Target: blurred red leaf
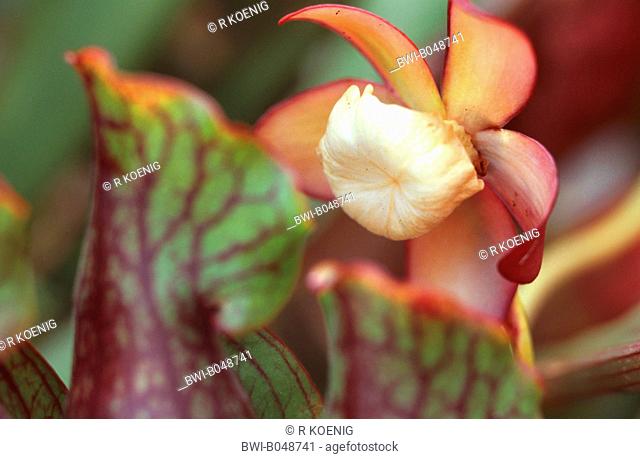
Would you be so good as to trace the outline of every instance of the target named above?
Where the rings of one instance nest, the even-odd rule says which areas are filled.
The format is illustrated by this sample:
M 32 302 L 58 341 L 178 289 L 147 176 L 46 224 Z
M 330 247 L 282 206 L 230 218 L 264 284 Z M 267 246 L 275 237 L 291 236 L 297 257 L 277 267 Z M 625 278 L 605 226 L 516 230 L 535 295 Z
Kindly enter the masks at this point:
M 545 405 L 550 406 L 569 403 L 581 399 L 613 392 L 627 391 L 640 392 L 640 342 L 639 342 L 611 350 L 590 360 L 565 364 L 559 363 L 549 364 L 543 372 L 545 376 Z
M 523 112 L 509 126 L 535 138 L 543 144 L 555 155 L 560 154 L 607 120 L 627 115 L 631 112 L 633 101 L 637 99 L 640 82 L 640 55 L 638 51 L 638 29 L 637 20 L 640 16 L 640 2 L 633 0 L 602 1 L 598 0 L 529 0 L 518 11 L 512 19 L 525 31 L 532 41 L 538 57 L 539 78 L 532 98 Z

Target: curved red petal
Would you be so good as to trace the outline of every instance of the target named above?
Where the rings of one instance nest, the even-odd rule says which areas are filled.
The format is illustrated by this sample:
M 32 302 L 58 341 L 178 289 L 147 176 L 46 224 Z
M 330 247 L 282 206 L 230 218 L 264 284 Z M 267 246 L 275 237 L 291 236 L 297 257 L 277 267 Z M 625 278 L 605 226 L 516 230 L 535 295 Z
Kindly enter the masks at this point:
M 428 288 L 435 288 L 446 291 L 467 307 L 484 313 L 499 320 L 506 320 L 517 286 L 503 278 L 497 270 L 498 256 L 487 253 L 488 259 L 482 260 L 479 255 L 480 250 L 489 250 L 490 246 L 515 234 L 515 228 L 511 217 L 498 197 L 488 186 L 485 189 L 463 203 L 455 212 L 436 228 L 424 236 L 408 241 L 408 268 L 410 280 L 415 284 Z
M 325 131 L 329 114 L 337 101 L 351 85 L 357 85 L 362 91 L 367 84 L 374 84 L 374 93 L 381 101 L 389 103 L 399 103 L 398 99 L 384 86 L 366 81 L 349 79 L 337 81 L 302 92 L 270 108 L 258 121 L 255 127 L 255 136 L 265 144 L 271 156 L 286 170 L 292 175 L 299 190 L 319 199 L 331 199 L 333 195 L 323 171 L 321 162 L 316 152 L 316 148 Z
M 528 283 L 534 280 L 540 269 L 546 224 L 556 199 L 558 182 L 555 163 L 549 152 L 538 142 L 522 134 L 502 129 L 482 131 L 474 136 L 474 143 L 484 159 L 489 162 L 488 173 L 484 178 L 494 189 L 511 213 L 522 230 L 527 231 L 535 228 L 539 230 L 540 236 L 514 248 L 499 262 L 499 270 L 509 280 L 519 283 Z
M 397 67 L 397 58 L 414 52 L 419 56 L 418 47 L 401 31 L 384 19 L 368 11 L 349 6 L 332 4 L 325 4 L 307 7 L 287 15 L 280 20 L 280 24 L 298 20 L 313 22 L 336 32 L 356 47 L 370 62 L 386 83 L 394 90 L 407 106 L 417 110 L 444 115 L 444 107 L 434 80 L 426 61 L 420 59 L 396 72 L 390 72 Z
M 517 114 L 529 98 L 533 89 L 536 77 L 537 67 L 534 50 L 528 38 L 518 29 L 503 21 L 480 12 L 467 0 L 451 0 L 449 8 L 449 35 L 461 33 L 464 41 L 454 45 L 449 49 L 446 62 L 442 88 L 442 94 L 448 117 L 459 122 L 471 133 L 494 127 L 501 127 Z

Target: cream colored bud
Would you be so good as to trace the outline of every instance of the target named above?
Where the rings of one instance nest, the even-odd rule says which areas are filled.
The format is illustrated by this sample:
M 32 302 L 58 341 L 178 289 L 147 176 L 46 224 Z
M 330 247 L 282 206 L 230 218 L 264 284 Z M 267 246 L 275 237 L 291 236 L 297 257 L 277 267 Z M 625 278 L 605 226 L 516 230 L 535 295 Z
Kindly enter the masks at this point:
M 344 204 L 344 210 L 352 218 L 373 233 L 395 240 L 411 239 L 424 235 L 452 213 L 461 202 L 484 188 L 484 182 L 478 177 L 474 163 L 479 164 L 478 155 L 465 131 L 453 121 L 444 120 L 436 115 L 416 111 L 397 105 L 385 104 L 373 95 L 373 87 L 368 85 L 361 96 L 358 86 L 351 86 L 336 104 L 331 112 L 326 131 L 318 147 L 324 171 L 333 192 L 337 196 L 353 193 L 354 199 Z

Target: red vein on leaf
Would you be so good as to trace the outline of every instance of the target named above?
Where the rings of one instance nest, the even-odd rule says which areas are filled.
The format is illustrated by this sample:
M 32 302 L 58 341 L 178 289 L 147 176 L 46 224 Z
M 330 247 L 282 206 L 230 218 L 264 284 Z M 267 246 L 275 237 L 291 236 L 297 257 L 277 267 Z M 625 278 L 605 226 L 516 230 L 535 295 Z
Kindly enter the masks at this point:
M 14 379 L 12 375 L 4 366 L 0 364 L 0 380 L 5 381 L 9 388 L 11 393 L 18 402 L 21 407 L 25 417 L 31 417 L 31 412 L 26 402 L 23 397 L 19 387 Z
M 184 225 L 191 224 L 195 227 L 191 241 L 191 259 L 175 269 L 182 268 L 188 274 L 192 289 L 186 298 L 178 297 L 173 288 L 163 293 L 181 307 L 177 309 L 181 324 L 187 327 L 204 316 L 211 318 L 221 307 L 214 302 L 215 288 L 263 271 L 277 273 L 281 271 L 277 261 L 264 263 L 207 284 L 207 291 L 203 292 L 200 285 L 203 260 L 202 241 L 208 230 L 228 216 L 239 203 L 264 203 L 265 197 L 243 196 L 242 188 L 247 176 L 241 168 L 230 161 L 231 152 L 219 146 L 216 141 L 204 142 L 199 136 L 197 120 L 190 116 L 184 126 L 196 146 L 196 178 L 184 196 L 176 196 L 183 204 L 178 215 L 162 222 L 164 227 L 159 240 L 151 241 L 146 210 L 150 208 L 150 194 L 158 179 L 154 174 L 137 184 L 137 193 L 95 193 L 88 247 L 93 251 L 87 259 L 84 273 L 78 283 L 84 287 L 77 295 L 79 344 L 86 347 L 84 354 L 76 357 L 73 376 L 90 373 L 95 380 L 109 380 L 105 365 L 98 364 L 87 353 L 100 348 L 113 372 L 126 366 L 128 375 L 133 374 L 136 355 L 129 357 L 121 346 L 111 346 L 104 330 L 115 334 L 112 317 L 123 309 L 127 330 L 137 331 L 133 310 L 136 305 L 128 304 L 123 291 L 99 273 L 117 263 L 124 268 L 124 273 L 139 281 L 143 307 L 154 326 L 151 344 L 146 344 L 167 359 L 154 359 L 163 367 L 161 371 L 170 377 L 177 374 L 173 355 L 164 339 L 168 331 L 160 315 L 166 297 L 159 298 L 152 272 L 163 245 L 171 241 Z M 133 124 L 130 109 L 128 122 L 110 120 L 100 113 L 93 86 L 94 73 L 85 70 L 80 72 L 88 90 L 96 137 L 98 181 L 109 178 L 109 172 L 117 173 L 121 168 L 109 153 L 104 129 L 120 129 L 133 135 L 137 157 L 145 163 L 152 158 L 145 158 L 145 137 Z M 216 180 L 216 173 L 208 174 L 204 165 L 207 155 L 217 155 L 235 177 L 232 188 L 218 211 L 199 222 L 194 221 L 194 204 L 206 180 Z M 126 237 L 128 228 L 120 228 L 112 219 L 117 205 L 133 209 L 135 237 L 139 246 L 136 252 L 138 259 L 131 259 L 120 243 L 114 243 L 115 251 L 108 250 L 108 244 Z M 145 106 L 164 126 L 161 158 L 167 161 L 175 143 L 177 128 L 160 104 Z M 201 353 L 217 353 L 212 337 L 216 329 L 215 320 L 205 320 L 196 324 L 204 327 L 205 342 L 199 342 Z M 91 396 L 110 395 L 115 389 L 111 387 L 93 387 Z M 223 378 L 226 389 L 232 392 L 238 388 L 237 380 Z M 216 391 L 212 398 L 218 405 L 217 410 L 223 410 L 221 403 L 225 396 Z M 266 194 L 276 198 L 280 182 L 276 182 Z M 107 86 L 114 84 L 116 96 L 126 99 L 119 91 L 119 82 L 108 80 Z M 174 391 L 169 397 L 178 407 L 183 399 Z M 131 392 L 132 378 L 125 378 L 125 382 Z M 246 403 L 242 408 L 249 414 L 250 408 Z M 130 97 L 133 87 L 128 86 L 126 92 Z M 260 244 L 255 241 L 250 247 L 259 248 Z M 94 333 L 94 328 L 102 329 L 103 333 Z M 180 340 L 183 346 L 194 345 Z M 108 236 L 103 228 L 113 231 Z
M 248 363 L 260 374 L 261 378 L 265 381 L 274 397 L 277 407 L 284 418 L 286 412 L 285 408 L 281 401 L 279 393 L 273 385 L 265 370 L 262 367 L 257 361 L 256 359 L 248 359 Z M 246 348 L 244 347 L 238 342 L 231 337 L 232 336 L 227 335 L 228 341 L 235 347 L 238 352 L 243 352 Z
M 45 365 L 51 376 L 58 379 L 58 383 L 63 387 L 65 387 L 63 382 L 58 377 L 54 370 L 50 367 L 46 361 L 42 361 L 38 362 L 34 357 L 32 349 L 28 349 L 25 347 L 22 351 L 22 355 L 31 365 L 39 377 L 39 379 L 42 383 L 41 387 L 44 387 L 51 395 L 57 405 L 60 413 L 64 413 L 64 409 L 59 398 L 59 394 L 54 391 L 53 388 L 49 382 L 47 375 L 41 370 L 39 363 Z
M 337 339 L 337 352 L 345 355 L 346 364 L 345 362 L 344 388 L 357 388 L 358 359 L 355 359 L 346 351 L 354 347 L 357 342 L 350 309 L 351 305 L 349 295 L 339 289 L 335 293 L 344 306 L 336 311 L 337 316 L 342 316 L 340 319 L 341 322 L 339 327 L 342 332 Z M 351 418 L 356 416 L 357 411 L 357 407 L 354 403 L 357 397 L 350 394 L 347 396 L 342 392 L 339 399 L 332 401 L 339 406 L 338 410 L 342 417 Z
M 281 357 L 294 377 L 297 385 L 304 396 L 305 402 L 310 414 L 314 417 L 316 415 L 308 393 L 302 382 L 298 373 L 291 364 L 288 358 L 282 350 L 283 342 L 267 331 L 261 330 L 257 332 L 270 346 L 276 350 Z M 307 381 L 312 381 L 309 377 Z

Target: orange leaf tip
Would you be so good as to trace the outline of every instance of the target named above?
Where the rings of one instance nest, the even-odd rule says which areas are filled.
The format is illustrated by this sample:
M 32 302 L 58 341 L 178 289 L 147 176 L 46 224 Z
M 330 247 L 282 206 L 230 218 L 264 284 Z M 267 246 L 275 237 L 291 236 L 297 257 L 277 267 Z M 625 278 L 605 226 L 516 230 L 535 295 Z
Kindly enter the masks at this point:
M 26 220 L 30 213 L 30 205 L 6 182 L 0 176 L 0 209 L 5 209 L 16 218 L 20 220 Z

